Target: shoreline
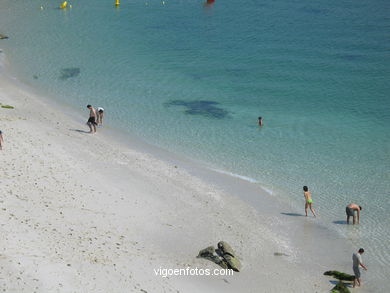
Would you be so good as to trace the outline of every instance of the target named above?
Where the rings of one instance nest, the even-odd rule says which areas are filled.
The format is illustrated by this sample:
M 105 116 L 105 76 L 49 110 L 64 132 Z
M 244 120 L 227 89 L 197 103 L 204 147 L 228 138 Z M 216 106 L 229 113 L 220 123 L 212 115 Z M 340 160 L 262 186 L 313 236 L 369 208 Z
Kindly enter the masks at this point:
M 155 289 L 176 287 L 189 292 L 200 287 L 231 292 L 249 282 L 249 292 L 260 284 L 270 291 L 312 292 L 316 290 L 323 293 L 332 287 L 328 278 L 321 275 L 305 276 L 309 272 L 320 272 L 321 268 L 302 257 L 314 257 L 314 262 L 323 261 L 322 267 L 332 261 L 339 266 L 340 270 L 349 270 L 349 264 L 340 258 L 346 254 L 349 246 L 346 239 L 327 229 L 309 219 L 300 227 L 301 217 L 293 216 L 289 207 L 286 211 L 281 209 L 282 201 L 261 191 L 259 185 L 246 182 L 242 179 L 216 172 L 183 158 L 175 157 L 167 151 L 147 152 L 156 148 L 152 146 L 145 151 L 143 142 L 135 142 L 141 149 L 131 147 L 125 142 L 115 140 L 115 130 L 103 131 L 92 137 L 81 132 L 88 128 L 66 111 L 57 111 L 47 104 L 44 98 L 17 89 L 15 85 L 8 84 L 8 90 L 1 90 L 1 102 L 5 101 L 17 105 L 15 109 L 5 113 L 8 120 L 1 124 L 11 127 L 16 120 L 24 133 L 31 133 L 29 138 L 33 140 L 35 135 L 42 139 L 34 145 L 41 148 L 53 159 L 57 150 L 50 148 L 46 150 L 44 146 L 46 142 L 61 149 L 62 156 L 51 162 L 58 165 L 58 172 L 70 162 L 85 169 L 82 173 L 69 170 L 69 181 L 75 180 L 82 185 L 80 178 L 89 172 L 80 162 L 97 171 L 93 175 L 100 179 L 96 182 L 89 179 L 81 191 L 73 189 L 74 195 L 82 195 L 88 198 L 87 202 L 94 207 L 89 210 L 101 213 L 102 206 L 94 202 L 95 198 L 88 195 L 88 189 L 96 184 L 118 201 L 128 200 L 128 209 L 132 198 L 126 198 L 123 191 L 132 186 L 125 182 L 129 179 L 122 174 L 135 176 L 132 181 L 139 193 L 132 194 L 139 201 L 145 200 L 142 206 L 145 212 L 140 213 L 139 218 L 146 219 L 155 212 L 153 224 L 146 224 L 138 219 L 136 233 L 145 230 L 153 233 L 144 233 L 141 242 L 156 241 L 145 250 L 149 252 L 139 256 L 135 263 L 143 265 L 149 261 L 155 264 L 164 259 L 168 264 L 185 262 L 202 267 L 215 267 L 211 262 L 194 258 L 198 251 L 221 240 L 228 240 L 239 255 L 245 268 L 226 283 L 212 278 L 182 278 L 166 280 L 151 275 L 153 271 L 137 270 L 138 280 L 146 281 L 143 274 L 147 275 Z M 24 137 L 17 137 L 18 130 L 9 131 L 3 128 L 5 135 L 5 145 L 2 155 L 8 154 L 8 148 L 11 144 L 15 148 L 11 154 L 12 158 L 7 162 L 17 164 L 18 145 L 12 143 L 13 139 L 21 144 L 25 152 L 34 154 L 35 150 L 30 148 Z M 171 246 L 174 242 L 184 246 L 193 243 L 188 239 L 182 240 L 180 235 L 193 236 L 202 238 L 197 245 L 183 251 L 180 256 L 175 258 L 175 252 Z M 165 239 L 167 235 L 159 233 L 161 228 L 161 221 L 176 216 L 173 232 L 168 229 L 164 233 L 172 233 L 177 241 L 172 242 Z M 118 224 L 128 216 L 120 204 L 109 210 L 114 214 L 112 222 Z M 27 180 L 37 172 L 60 181 L 56 172 L 47 174 L 45 169 L 35 166 L 35 171 L 26 171 L 23 175 Z M 342 253 L 328 260 L 326 246 L 336 242 Z M 6 181 L 16 189 L 22 198 L 28 197 L 25 190 L 17 185 L 16 180 L 6 176 Z M 151 257 L 158 262 L 148 259 L 157 246 L 160 252 L 168 252 L 169 257 Z M 72 212 L 81 222 L 86 213 L 75 206 L 71 207 Z M 199 212 L 203 219 L 186 219 L 187 213 L 194 214 L 199 208 L 206 209 Z M 271 254 L 277 250 L 283 250 L 291 256 L 279 259 Z M 279 274 L 298 279 L 296 274 L 302 275 L 302 279 L 280 282 Z M 305 243 L 296 244 L 301 240 L 289 238 L 296 234 L 308 237 Z M 181 198 L 188 188 L 186 184 L 190 184 L 190 192 L 197 200 L 191 200 L 188 196 Z M 316 249 L 312 245 L 322 245 L 326 252 L 316 256 Z M 175 194 L 174 199 L 181 202 L 183 206 L 172 203 L 170 198 L 165 192 Z M 106 194 L 98 196 L 107 205 L 112 201 Z M 48 193 L 34 194 L 39 204 Z M 0 71 L 2 89 L 9 82 Z M 128 243 L 126 249 L 135 253 L 139 249 Z M 96 278 L 100 273 L 91 263 L 88 268 L 93 270 Z M 64 181 L 59 185 L 68 189 L 73 184 Z M 66 292 L 73 285 L 71 281 L 66 289 L 63 286 L 60 292 Z M 171 211 L 180 211 L 182 207 L 186 211 L 174 216 Z M 158 240 L 150 234 L 158 233 L 164 238 Z M 143 199 L 151 194 L 156 203 Z M 17 91 L 23 92 L 24 100 L 17 98 Z M 87 276 L 77 281 L 83 283 L 91 279 Z M 38 155 L 38 159 L 46 160 L 44 152 Z M 68 204 L 67 194 L 62 194 L 62 200 Z M 150 178 L 156 180 L 152 187 L 148 186 Z M 121 192 L 121 196 L 114 194 L 109 188 Z M 198 224 L 210 225 L 212 232 L 207 229 Z M 31 263 L 26 265 L 26 271 L 31 273 Z M 307 233 L 307 229 L 315 235 L 312 240 Z M 122 292 L 123 287 L 118 286 L 115 292 Z M 259 228 L 259 233 L 253 233 L 253 227 Z M 48 111 L 43 113 L 37 105 L 41 106 Z M 103 218 L 97 226 L 105 226 Z M 89 146 L 90 142 L 101 146 L 97 147 Z M 335 267 L 324 267 L 323 271 L 333 269 Z M 258 243 L 265 244 L 265 247 L 258 248 Z M 123 225 L 130 231 L 132 225 Z M 119 263 L 125 254 L 117 257 Z M 111 281 L 106 284 L 99 284 L 108 288 Z M 81 227 L 80 234 L 85 231 L 86 227 Z M 41 215 L 35 215 L 35 220 L 40 219 Z M 9 246 L 3 244 L 7 253 Z M 29 120 L 18 119 L 18 115 Z M 137 213 L 138 206 L 131 211 Z M 325 235 L 325 239 L 314 240 Z M 109 149 L 108 159 L 104 157 Z M 282 236 L 276 237 L 277 230 Z M 81 263 L 80 268 L 85 263 L 76 258 Z M 204 219 L 213 220 L 210 224 Z M 134 170 L 134 166 L 143 170 Z M 213 225 L 215 219 L 220 222 Z M 80 249 L 76 244 L 73 249 Z M 42 189 L 44 185 L 36 184 Z M 295 226 L 294 232 L 289 231 Z M 112 272 L 112 279 L 116 274 Z M 5 199 L 6 204 L 11 202 Z M 111 224 L 110 228 L 117 227 Z M 186 226 L 185 232 L 181 231 Z

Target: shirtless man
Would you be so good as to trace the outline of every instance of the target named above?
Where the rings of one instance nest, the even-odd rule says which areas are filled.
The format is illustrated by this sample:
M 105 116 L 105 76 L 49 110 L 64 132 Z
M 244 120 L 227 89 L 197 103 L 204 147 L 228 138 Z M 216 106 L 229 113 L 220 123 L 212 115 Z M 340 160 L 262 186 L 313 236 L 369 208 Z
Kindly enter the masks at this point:
M 89 116 L 89 120 L 88 118 L 87 125 L 88 125 L 90 129 L 90 133 L 96 133 L 96 124 L 97 126 L 96 120 L 97 114 L 96 116 L 96 111 L 91 105 L 87 105 L 87 107 L 90 111 Z
M 311 194 L 308 190 L 308 188 L 307 186 L 303 186 L 304 195 L 305 199 L 305 210 L 306 216 L 308 216 L 307 209 L 308 211 L 308 207 L 309 207 L 311 211 L 315 218 L 316 216 L 316 215 L 312 207 L 312 203 L 313 203 L 311 196 Z
M 360 216 L 360 212 L 362 209 L 362 207 L 357 205 L 358 204 L 350 203 L 346 208 L 347 220 L 347 224 L 349 224 L 349 218 L 352 217 L 353 217 L 353 224 L 355 224 L 356 222 L 355 211 L 357 211 L 357 220 L 357 224 L 359 224 Z

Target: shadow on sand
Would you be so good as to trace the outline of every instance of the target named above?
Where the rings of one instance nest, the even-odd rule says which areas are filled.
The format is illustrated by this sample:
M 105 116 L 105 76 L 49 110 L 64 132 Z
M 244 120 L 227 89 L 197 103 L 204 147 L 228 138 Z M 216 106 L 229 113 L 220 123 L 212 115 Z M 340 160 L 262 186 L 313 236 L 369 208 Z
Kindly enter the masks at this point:
M 286 213 L 282 212 L 281 214 L 283 215 L 292 216 L 305 216 L 303 214 L 293 213 Z
M 346 287 L 351 288 L 352 288 L 352 284 L 351 282 L 353 281 L 344 281 L 346 280 L 342 281 Z M 329 280 L 329 284 L 330 282 L 332 285 L 336 285 L 341 281 L 337 280 Z
M 333 221 L 334 224 L 345 225 L 347 225 L 347 221 L 345 220 L 339 220 L 337 221 Z
M 70 129 L 68 130 L 73 131 L 81 133 L 88 133 L 88 134 L 91 132 L 87 131 L 78 129 Z

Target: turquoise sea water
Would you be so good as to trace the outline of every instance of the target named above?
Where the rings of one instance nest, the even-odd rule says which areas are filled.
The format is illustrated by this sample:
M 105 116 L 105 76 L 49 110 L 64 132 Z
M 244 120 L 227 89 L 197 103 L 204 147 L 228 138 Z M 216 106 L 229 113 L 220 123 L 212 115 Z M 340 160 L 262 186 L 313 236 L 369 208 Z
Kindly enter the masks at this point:
M 63 10 L 57 9 L 61 1 L 43 0 L 26 1 L 2 0 L 0 4 L 0 33 L 8 34 L 11 39 L 0 41 L 14 72 L 22 81 L 35 87 L 47 95 L 81 109 L 88 103 L 106 108 L 106 123 L 138 136 L 149 143 L 207 163 L 210 167 L 252 178 L 276 196 L 284 198 L 294 209 L 303 209 L 302 185 L 307 185 L 312 190 L 316 209 L 324 222 L 353 241 L 357 247 L 365 247 L 377 275 L 373 279 L 381 283 L 389 275 L 390 195 L 390 75 L 389 2 L 384 0 L 332 1 L 285 0 L 269 1 L 220 1 L 207 5 L 202 1 L 121 1 L 121 8 L 114 8 L 114 1 L 98 0 L 71 1 L 72 9 Z M 363 206 L 361 226 L 355 227 L 343 225 L 346 204 L 355 202 Z M 257 116 L 264 118 L 264 128 L 257 127 Z

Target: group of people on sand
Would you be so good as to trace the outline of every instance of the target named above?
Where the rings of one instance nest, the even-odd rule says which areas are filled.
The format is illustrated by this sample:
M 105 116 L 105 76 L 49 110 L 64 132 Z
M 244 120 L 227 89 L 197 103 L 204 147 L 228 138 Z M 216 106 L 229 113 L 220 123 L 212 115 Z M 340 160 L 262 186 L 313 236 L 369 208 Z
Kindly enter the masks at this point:
M 96 133 L 96 127 L 103 124 L 104 109 L 102 107 L 98 107 L 96 110 L 92 105 L 87 105 L 87 107 L 89 110 L 89 118 L 87 122 L 87 126 L 88 125 L 90 129 L 90 133 Z
M 353 265 L 353 270 L 355 277 L 353 284 L 353 288 L 361 285 L 360 274 L 359 266 L 360 267 L 367 271 L 367 267 L 362 263 L 362 259 L 361 255 L 364 253 L 364 249 L 360 248 L 357 253 L 353 253 L 352 257 Z M 351 217 L 353 218 L 353 224 L 359 224 L 360 220 L 360 212 L 362 209 L 362 207 L 354 203 L 352 203 L 346 206 L 347 223 L 348 225 Z M 307 186 L 303 186 L 304 195 L 305 199 L 305 213 L 308 217 L 308 209 L 309 207 L 314 217 L 317 217 L 312 206 L 313 202 L 310 191 L 309 191 Z M 357 216 L 355 216 L 355 211 Z

